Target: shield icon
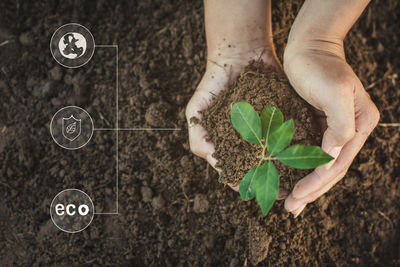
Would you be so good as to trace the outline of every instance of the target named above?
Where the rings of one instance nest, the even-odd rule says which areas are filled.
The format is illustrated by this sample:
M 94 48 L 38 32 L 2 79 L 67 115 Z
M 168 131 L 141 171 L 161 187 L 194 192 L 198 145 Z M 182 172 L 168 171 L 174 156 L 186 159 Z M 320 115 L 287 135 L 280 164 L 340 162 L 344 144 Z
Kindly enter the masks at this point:
M 67 139 L 72 142 L 73 141 L 77 138 L 78 138 L 81 133 L 81 119 L 76 119 L 72 114 L 71 116 L 67 118 L 63 118 L 62 123 L 63 130 L 62 131 L 63 136 Z

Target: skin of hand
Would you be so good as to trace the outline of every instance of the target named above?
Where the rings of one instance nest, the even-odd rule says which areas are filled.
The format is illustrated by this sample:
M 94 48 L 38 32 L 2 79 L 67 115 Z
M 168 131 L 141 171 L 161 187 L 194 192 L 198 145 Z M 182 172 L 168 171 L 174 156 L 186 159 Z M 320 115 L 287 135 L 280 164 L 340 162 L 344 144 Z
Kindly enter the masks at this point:
M 213 98 L 226 88 L 229 82 L 233 81 L 239 74 L 241 68 L 247 65 L 250 60 L 262 58 L 265 63 L 281 69 L 275 54 L 272 39 L 270 15 L 270 2 L 263 0 L 253 0 L 251 5 L 245 0 L 204 0 L 205 14 L 205 20 L 207 44 L 207 61 L 206 70 L 195 92 L 189 102 L 186 109 L 186 116 L 188 124 L 190 149 L 194 154 L 207 160 L 215 169 L 216 159 L 211 156 L 215 151 L 214 145 L 206 140 L 207 132 L 201 125 L 191 122 L 191 118 L 195 117 L 201 120 L 201 114 L 198 112 L 205 109 L 213 102 Z M 230 185 L 234 190 L 238 191 L 238 186 Z
M 319 167 L 298 182 L 285 202 L 285 208 L 295 216 L 299 215 L 308 203 L 312 202 L 326 192 L 335 184 L 344 177 L 353 160 L 379 121 L 379 112 L 351 67 L 346 63 L 343 45 L 343 40 L 349 29 L 355 22 L 368 3 L 368 1 L 354 0 L 349 1 L 339 0 L 326 1 L 322 0 L 306 0 L 291 30 L 287 47 L 284 56 L 284 70 L 291 84 L 300 96 L 317 109 L 323 112 L 326 117 L 327 128 L 323 135 L 322 149 L 336 159 L 324 166 Z

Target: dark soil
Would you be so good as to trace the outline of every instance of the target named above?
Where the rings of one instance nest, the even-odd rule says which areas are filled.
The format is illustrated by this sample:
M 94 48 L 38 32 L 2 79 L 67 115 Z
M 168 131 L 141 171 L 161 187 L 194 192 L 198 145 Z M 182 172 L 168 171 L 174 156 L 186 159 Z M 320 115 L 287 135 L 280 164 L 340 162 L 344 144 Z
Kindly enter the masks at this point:
M 260 146 L 244 141 L 234 129 L 231 123 L 230 117 L 230 113 L 232 105 L 241 101 L 249 102 L 260 115 L 263 108 L 271 106 L 277 107 L 282 111 L 285 120 L 293 118 L 295 125 L 295 133 L 291 144 L 314 145 L 320 145 L 322 136 L 318 125 L 313 119 L 313 114 L 311 106 L 301 99 L 291 87 L 285 75 L 277 71 L 271 67 L 266 67 L 262 61 L 257 62 L 253 61 L 244 68 L 234 83 L 216 97 L 214 104 L 207 109 L 201 112 L 203 116 L 201 124 L 208 132 L 210 141 L 214 142 L 216 151 L 213 155 L 217 160 L 217 167 L 221 169 L 220 178 L 220 182 L 225 183 L 238 184 L 247 172 L 250 169 L 258 164 L 259 160 L 258 156 L 262 153 Z M 293 183 L 298 178 L 304 177 L 308 172 L 291 168 L 277 162 L 276 163 L 281 180 L 286 182 L 281 184 L 287 193 L 290 189 L 290 179 L 294 178 Z
M 278 202 L 266 218 L 262 217 L 255 202 L 242 202 L 239 195 L 218 182 L 218 175 L 206 162 L 190 153 L 186 130 L 185 107 L 204 72 L 206 53 L 202 1 L 25 1 L 3 0 L 0 4 L 0 196 L 0 257 L 2 266 L 103 266 L 248 266 L 253 262 L 261 261 L 260 266 L 400 266 L 400 128 L 379 127 L 368 140 L 344 179 L 324 196 L 311 205 L 296 219 L 283 211 L 283 202 Z M 80 188 L 92 198 L 96 212 L 115 212 L 115 131 L 96 131 L 88 145 L 76 151 L 66 151 L 53 142 L 48 128 L 54 112 L 67 105 L 79 105 L 91 114 L 96 128 L 115 127 L 115 49 L 97 47 L 91 62 L 78 69 L 64 69 L 52 58 L 49 48 L 50 37 L 58 27 L 68 22 L 77 22 L 87 27 L 93 33 L 96 44 L 119 44 L 119 127 L 130 127 L 179 127 L 183 131 L 167 132 L 145 131 L 119 131 L 119 215 L 96 215 L 91 225 L 81 233 L 69 234 L 59 231 L 50 220 L 49 206 L 54 196 L 65 188 Z M 400 92 L 398 87 L 400 68 L 400 4 L 397 0 L 372 1 L 345 41 L 347 58 L 380 110 L 382 122 L 400 122 Z M 291 24 L 302 3 L 297 1 L 273 1 L 274 35 L 278 53 L 281 58 Z M 159 106 L 166 107 L 166 112 L 153 111 Z

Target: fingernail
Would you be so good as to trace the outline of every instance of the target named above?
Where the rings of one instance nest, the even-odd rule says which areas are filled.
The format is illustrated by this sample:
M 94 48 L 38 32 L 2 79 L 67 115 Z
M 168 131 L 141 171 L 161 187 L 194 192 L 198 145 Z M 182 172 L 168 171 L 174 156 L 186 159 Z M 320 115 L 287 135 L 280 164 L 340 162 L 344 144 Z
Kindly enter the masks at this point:
M 293 194 L 291 194 L 286 198 L 285 203 L 285 208 L 288 212 L 292 212 L 292 213 L 298 209 L 299 206 L 300 208 L 303 204 L 303 202 L 299 202 L 301 201 L 293 197 Z
M 239 185 L 235 185 L 228 183 L 228 186 L 230 186 L 232 190 L 236 191 L 237 193 L 239 190 Z
M 341 151 L 343 146 L 335 146 L 333 147 L 326 152 L 334 158 L 333 160 L 332 160 L 324 166 L 326 170 L 330 169 L 333 165 L 335 162 Z
M 303 211 L 306 206 L 306 204 L 303 205 L 295 211 L 291 213 L 294 215 L 294 218 L 297 218 L 302 211 Z

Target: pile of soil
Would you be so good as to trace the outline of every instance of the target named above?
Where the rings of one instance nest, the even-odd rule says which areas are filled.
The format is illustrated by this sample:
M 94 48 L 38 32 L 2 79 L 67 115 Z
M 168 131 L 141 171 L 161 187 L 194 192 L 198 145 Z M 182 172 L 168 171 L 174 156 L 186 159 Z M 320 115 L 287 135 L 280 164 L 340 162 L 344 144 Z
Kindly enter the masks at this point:
M 259 261 L 259 266 L 324 266 L 330 265 L 395 266 L 400 264 L 400 136 L 398 128 L 379 127 L 370 137 L 343 180 L 295 219 L 283 210 L 283 202 L 278 202 L 264 219 L 255 203 L 241 201 L 240 196 L 218 182 L 218 174 L 203 160 L 193 155 L 189 149 L 185 107 L 205 71 L 206 51 L 202 1 L 166 0 L 138 1 L 76 1 L 25 1 L 3 0 L 0 4 L 0 196 L 0 245 L 1 265 L 8 266 L 132 266 L 248 266 Z M 93 199 L 96 212 L 115 212 L 115 131 L 96 131 L 91 141 L 83 148 L 76 151 L 67 151 L 56 145 L 50 136 L 49 125 L 54 112 L 67 105 L 77 105 L 87 110 L 92 117 L 96 128 L 115 127 L 115 49 L 98 47 L 89 63 L 78 69 L 64 69 L 52 58 L 49 48 L 50 37 L 58 27 L 69 22 L 81 23 L 91 31 L 97 44 L 115 44 L 119 46 L 119 127 L 180 127 L 182 131 L 168 132 L 119 132 L 119 215 L 96 215 L 88 228 L 78 234 L 66 234 L 55 227 L 50 218 L 49 206 L 54 196 L 65 188 L 81 189 Z M 400 95 L 397 76 L 400 72 L 400 34 L 398 24 L 400 17 L 400 2 L 396 0 L 372 1 L 345 41 L 346 53 L 350 64 L 360 78 L 380 110 L 382 122 L 398 122 L 400 115 Z M 274 39 L 280 59 L 292 21 L 304 1 L 272 1 Z
M 207 130 L 209 141 L 214 142 L 216 152 L 212 155 L 218 160 L 216 165 L 221 171 L 219 181 L 225 184 L 229 183 L 234 185 L 239 184 L 242 179 L 249 169 L 257 165 L 259 161 L 257 157 L 261 154 L 262 150 L 260 146 L 252 144 L 242 139 L 237 131 L 235 131 L 231 123 L 230 116 L 232 104 L 243 101 L 250 103 L 260 115 L 263 108 L 273 106 L 278 108 L 282 111 L 285 120 L 293 118 L 295 126 L 295 132 L 291 144 L 314 145 L 320 145 L 322 136 L 320 126 L 315 122 L 311 106 L 298 96 L 290 85 L 284 74 L 271 67 L 266 67 L 261 59 L 260 61 L 251 61 L 248 66 L 244 67 L 234 83 L 216 97 L 214 104 L 204 111 L 201 111 L 202 117 L 201 125 Z M 284 187 L 283 193 L 290 191 L 290 178 L 295 177 L 294 182 L 301 177 L 306 175 L 307 171 L 294 169 L 284 165 L 279 162 L 275 162 L 281 180 L 287 183 L 281 183 Z

